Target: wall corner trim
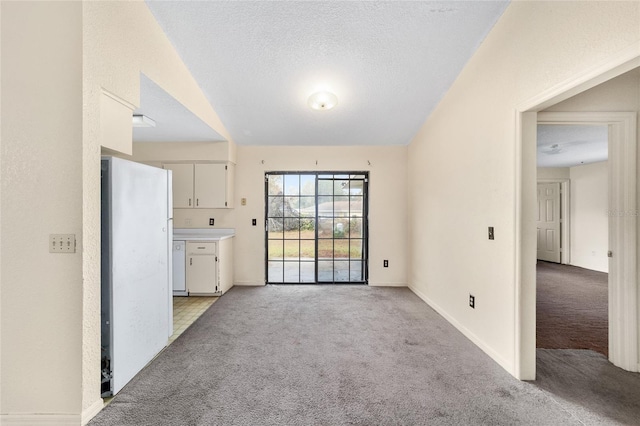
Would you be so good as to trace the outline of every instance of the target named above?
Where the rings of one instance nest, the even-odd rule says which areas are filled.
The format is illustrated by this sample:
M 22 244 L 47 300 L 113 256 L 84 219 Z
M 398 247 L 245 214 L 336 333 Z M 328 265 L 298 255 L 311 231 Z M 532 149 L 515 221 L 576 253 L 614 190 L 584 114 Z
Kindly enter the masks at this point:
M 81 425 L 85 425 L 103 409 L 105 405 L 103 400 L 104 399 L 100 398 L 91 405 L 84 410 L 81 415 Z
M 101 88 L 102 94 L 110 98 L 128 108 L 132 110 L 133 111 L 137 109 L 137 106 L 129 102 L 115 94 L 103 88 Z

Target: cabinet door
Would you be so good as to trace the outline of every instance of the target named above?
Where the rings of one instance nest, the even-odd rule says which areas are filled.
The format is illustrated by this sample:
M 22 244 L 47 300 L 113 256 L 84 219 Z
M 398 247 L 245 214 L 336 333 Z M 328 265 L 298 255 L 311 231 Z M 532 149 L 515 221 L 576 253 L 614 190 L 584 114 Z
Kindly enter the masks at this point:
M 235 170 L 235 165 L 232 163 L 228 163 L 226 171 L 226 201 L 225 206 L 228 208 L 234 208 L 234 202 Z
M 172 170 L 173 180 L 173 208 L 190 208 L 194 206 L 194 164 L 164 164 L 163 167 L 168 170 Z
M 225 208 L 226 198 L 226 173 L 225 164 L 195 164 L 195 208 Z
M 211 294 L 217 292 L 217 264 L 215 255 L 188 255 L 186 269 L 186 274 L 187 288 L 190 294 Z

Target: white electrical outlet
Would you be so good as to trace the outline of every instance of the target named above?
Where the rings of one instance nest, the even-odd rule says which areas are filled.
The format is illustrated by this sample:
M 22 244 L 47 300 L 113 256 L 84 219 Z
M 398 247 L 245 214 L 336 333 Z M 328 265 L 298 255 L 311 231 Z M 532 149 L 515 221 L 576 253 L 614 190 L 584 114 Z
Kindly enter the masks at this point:
M 49 243 L 49 253 L 75 253 L 76 249 L 76 245 L 75 234 L 50 234 Z

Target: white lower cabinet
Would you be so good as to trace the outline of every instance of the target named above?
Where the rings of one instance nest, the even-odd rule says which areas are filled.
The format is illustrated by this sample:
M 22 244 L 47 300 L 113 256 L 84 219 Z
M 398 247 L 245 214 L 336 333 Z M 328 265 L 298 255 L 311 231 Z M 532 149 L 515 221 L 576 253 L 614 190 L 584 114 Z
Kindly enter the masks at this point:
M 218 290 L 217 246 L 217 242 L 187 242 L 186 247 L 187 251 L 186 272 L 186 280 L 187 290 L 190 295 L 207 294 L 216 294 Z
M 219 295 L 223 294 L 233 286 L 233 238 L 226 238 L 215 241 L 205 241 L 201 242 L 189 241 L 186 242 L 186 255 L 185 270 L 186 291 L 188 295 Z

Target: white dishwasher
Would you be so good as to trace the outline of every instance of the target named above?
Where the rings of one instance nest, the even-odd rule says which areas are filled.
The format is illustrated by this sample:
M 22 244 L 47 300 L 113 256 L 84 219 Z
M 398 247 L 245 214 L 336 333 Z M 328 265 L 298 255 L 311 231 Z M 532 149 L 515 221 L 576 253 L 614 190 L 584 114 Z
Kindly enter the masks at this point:
M 174 296 L 187 296 L 188 294 L 186 288 L 186 241 L 173 241 L 173 292 Z

